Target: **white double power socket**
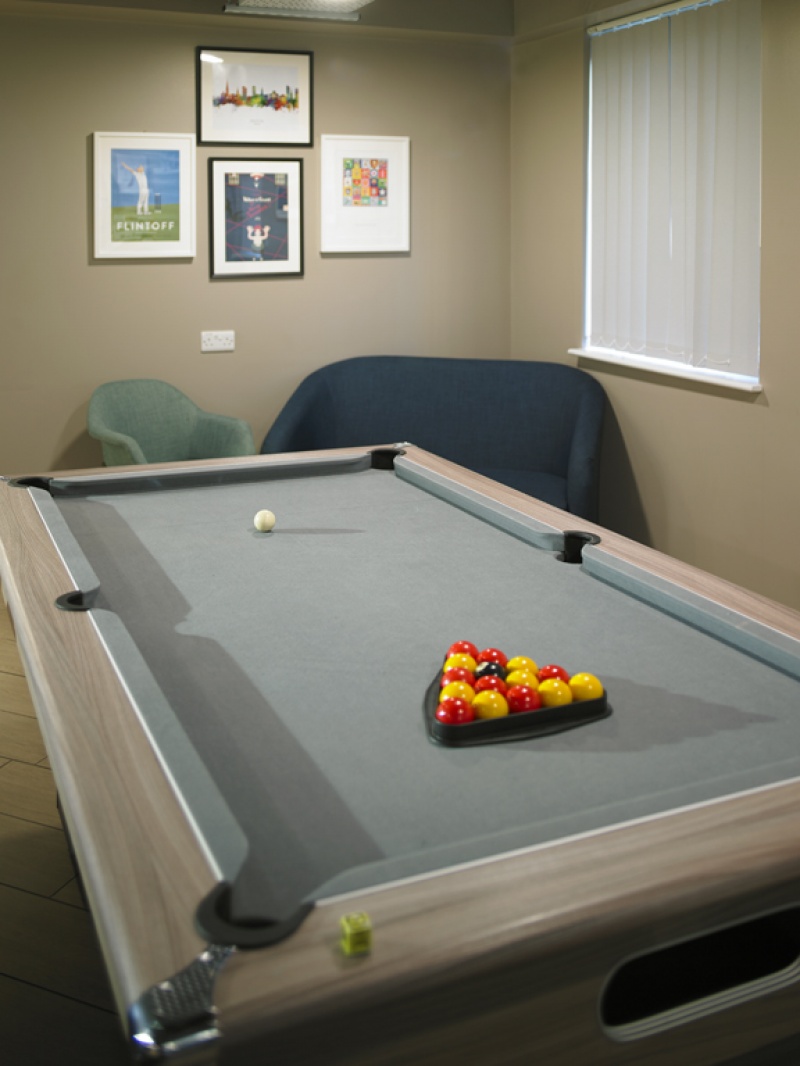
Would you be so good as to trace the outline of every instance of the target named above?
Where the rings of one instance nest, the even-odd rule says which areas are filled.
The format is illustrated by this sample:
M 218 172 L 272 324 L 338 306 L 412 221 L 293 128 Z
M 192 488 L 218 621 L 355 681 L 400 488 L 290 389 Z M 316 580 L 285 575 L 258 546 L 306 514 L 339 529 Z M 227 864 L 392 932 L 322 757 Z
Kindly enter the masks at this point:
M 212 352 L 231 351 L 235 350 L 235 331 L 231 330 L 224 331 L 205 331 L 201 332 L 201 352 Z

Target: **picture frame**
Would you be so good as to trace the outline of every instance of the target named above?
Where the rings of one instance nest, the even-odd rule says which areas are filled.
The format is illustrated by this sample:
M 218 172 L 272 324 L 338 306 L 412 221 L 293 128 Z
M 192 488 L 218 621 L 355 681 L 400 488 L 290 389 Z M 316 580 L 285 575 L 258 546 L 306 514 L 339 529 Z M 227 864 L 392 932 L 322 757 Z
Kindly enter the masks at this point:
M 211 213 L 211 278 L 302 276 L 304 268 L 303 235 L 303 159 L 230 159 L 215 158 L 209 160 L 209 197 Z
M 95 258 L 194 258 L 196 245 L 196 139 L 194 134 L 95 132 L 93 136 L 93 229 Z
M 321 253 L 410 253 L 410 139 L 406 137 L 387 137 L 323 135 L 321 139 Z
M 313 140 L 313 53 L 306 51 L 273 51 L 204 47 L 198 47 L 196 51 L 197 109 L 197 131 L 199 143 L 205 145 L 242 145 L 311 147 Z

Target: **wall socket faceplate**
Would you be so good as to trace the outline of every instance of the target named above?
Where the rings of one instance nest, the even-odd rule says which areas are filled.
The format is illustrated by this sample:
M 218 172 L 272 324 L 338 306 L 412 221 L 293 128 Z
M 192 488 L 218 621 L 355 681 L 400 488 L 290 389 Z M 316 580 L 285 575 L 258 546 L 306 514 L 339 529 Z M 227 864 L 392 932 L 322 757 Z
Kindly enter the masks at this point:
M 235 348 L 235 331 L 231 330 L 225 331 L 205 331 L 201 332 L 201 351 L 206 352 L 233 351 Z

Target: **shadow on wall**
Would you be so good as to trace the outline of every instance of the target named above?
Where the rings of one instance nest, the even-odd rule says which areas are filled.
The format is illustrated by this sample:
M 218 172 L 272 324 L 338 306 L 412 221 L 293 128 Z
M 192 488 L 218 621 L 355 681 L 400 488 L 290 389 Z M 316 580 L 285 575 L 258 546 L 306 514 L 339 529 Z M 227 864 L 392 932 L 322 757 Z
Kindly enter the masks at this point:
M 92 439 L 87 432 L 87 419 L 88 401 L 74 410 L 64 426 L 55 447 L 54 455 L 48 469 L 57 470 L 73 470 L 103 466 L 103 461 L 100 443 Z
M 643 508 L 641 499 L 618 420 L 610 402 L 606 409 L 602 440 L 599 503 L 599 524 L 631 539 L 648 546 L 652 546 L 651 534 Z

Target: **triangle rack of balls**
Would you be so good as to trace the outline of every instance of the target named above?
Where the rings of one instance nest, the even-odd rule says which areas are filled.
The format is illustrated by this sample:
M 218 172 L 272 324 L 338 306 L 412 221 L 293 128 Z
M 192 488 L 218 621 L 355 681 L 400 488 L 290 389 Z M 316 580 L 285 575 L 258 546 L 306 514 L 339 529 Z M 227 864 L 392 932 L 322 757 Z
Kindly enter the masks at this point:
M 496 646 L 480 649 L 471 641 L 461 640 L 451 644 L 446 653 L 443 667 L 426 699 L 426 707 L 433 720 L 428 726 L 434 740 L 455 744 L 478 743 L 550 734 L 606 717 L 610 712 L 603 683 L 593 674 L 583 670 L 571 673 L 561 665 L 551 663 L 541 666 L 529 655 L 508 656 Z

